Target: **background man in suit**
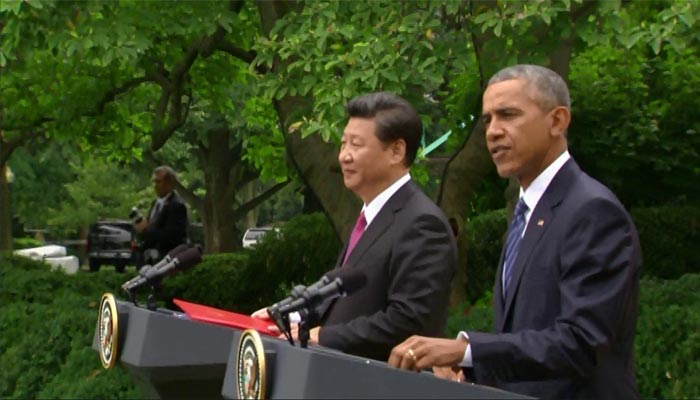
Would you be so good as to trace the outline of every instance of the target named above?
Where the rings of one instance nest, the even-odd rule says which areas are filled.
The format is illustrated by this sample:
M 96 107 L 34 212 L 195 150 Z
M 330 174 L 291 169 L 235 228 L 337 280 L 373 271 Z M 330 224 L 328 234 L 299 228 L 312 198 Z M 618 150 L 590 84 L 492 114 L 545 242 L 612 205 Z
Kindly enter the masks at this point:
M 390 93 L 373 93 L 355 98 L 345 106 L 350 117 L 343 133 L 339 158 L 345 185 L 364 201 L 360 216 L 348 243 L 340 255 L 336 268 L 351 268 L 363 271 L 367 277 L 367 284 L 350 296 L 333 301 L 322 313 L 321 326 L 310 330 L 310 342 L 353 354 L 386 361 L 392 348 L 412 334 L 442 335 L 445 326 L 450 282 L 455 272 L 457 261 L 455 241 L 450 226 L 441 210 L 411 181 L 409 170 L 418 150 L 422 129 L 420 116 L 407 101 Z M 264 313 L 256 311 L 255 316 L 264 317 Z
M 151 264 L 157 262 L 171 250 L 179 245 L 188 242 L 188 229 L 189 225 L 186 206 L 184 200 L 175 192 L 176 175 L 173 169 L 167 166 L 160 166 L 154 170 L 152 179 L 157 198 L 152 204 L 147 217 L 134 225 L 136 230 L 141 236 L 143 242 L 142 247 L 144 251 L 144 263 Z
M 566 84 L 555 72 L 539 66 L 519 65 L 499 71 L 489 82 L 483 97 L 483 117 L 486 127 L 487 145 L 500 176 L 517 178 L 521 186 L 520 197 L 499 264 L 494 291 L 495 333 L 461 332 L 456 340 L 414 336 L 393 349 L 389 364 L 402 368 L 418 370 L 433 366 L 436 374 L 458 380 L 457 366 L 467 367 L 462 371 L 471 380 L 523 394 L 546 398 L 637 398 L 633 354 L 633 342 L 637 311 L 638 286 L 641 257 L 636 228 L 625 209 L 607 188 L 581 171 L 567 151 L 566 131 L 570 120 L 570 101 Z

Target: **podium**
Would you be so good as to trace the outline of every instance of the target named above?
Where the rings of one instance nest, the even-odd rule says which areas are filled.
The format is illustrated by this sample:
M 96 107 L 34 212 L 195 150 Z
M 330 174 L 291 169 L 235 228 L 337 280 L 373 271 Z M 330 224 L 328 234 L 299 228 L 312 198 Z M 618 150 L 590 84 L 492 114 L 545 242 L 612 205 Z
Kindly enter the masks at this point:
M 147 398 L 178 399 L 222 399 L 221 390 L 228 359 L 229 350 L 233 343 L 237 343 L 241 331 L 217 325 L 203 323 L 190 320 L 185 314 L 163 309 L 153 311 L 136 306 L 131 303 L 116 300 L 119 315 L 120 337 L 117 355 L 119 364 L 127 370 Z M 93 349 L 100 351 L 99 326 L 93 338 Z
M 238 362 L 239 340 L 252 332 L 192 320 L 182 313 L 161 309 L 153 311 L 126 302 L 115 300 L 119 323 L 117 360 L 133 377 L 145 396 L 149 398 L 177 399 L 238 398 L 238 384 L 241 378 Z M 528 398 L 523 396 L 489 387 L 453 382 L 437 378 L 428 372 L 419 373 L 395 369 L 382 362 L 349 355 L 327 348 L 312 346 L 306 349 L 290 345 L 287 341 L 269 336 L 260 337 L 254 332 L 264 349 L 265 375 L 266 380 L 265 397 L 270 398 L 471 398 L 487 399 Z M 101 348 L 101 326 L 99 320 L 92 347 L 99 352 Z
M 261 338 L 265 354 L 267 382 L 265 390 L 265 398 L 300 399 L 366 398 L 373 399 L 413 398 L 418 399 L 434 398 L 447 399 L 527 399 L 528 397 L 484 386 L 454 382 L 435 377 L 429 372 L 417 372 L 401 370 L 389 366 L 384 362 L 354 356 L 319 346 L 310 346 L 306 349 L 289 345 L 287 341 L 263 336 Z M 239 349 L 234 345 L 231 349 L 222 391 L 225 399 L 238 399 L 238 385 L 242 380 L 240 376 Z

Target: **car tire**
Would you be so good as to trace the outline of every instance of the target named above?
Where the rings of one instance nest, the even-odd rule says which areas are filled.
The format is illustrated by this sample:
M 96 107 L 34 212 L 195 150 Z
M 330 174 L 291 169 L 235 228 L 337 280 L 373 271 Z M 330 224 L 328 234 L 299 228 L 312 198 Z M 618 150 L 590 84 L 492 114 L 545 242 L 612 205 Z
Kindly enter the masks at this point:
M 91 272 L 95 272 L 99 271 L 101 263 L 100 264 L 99 260 L 93 259 L 89 259 L 89 268 Z

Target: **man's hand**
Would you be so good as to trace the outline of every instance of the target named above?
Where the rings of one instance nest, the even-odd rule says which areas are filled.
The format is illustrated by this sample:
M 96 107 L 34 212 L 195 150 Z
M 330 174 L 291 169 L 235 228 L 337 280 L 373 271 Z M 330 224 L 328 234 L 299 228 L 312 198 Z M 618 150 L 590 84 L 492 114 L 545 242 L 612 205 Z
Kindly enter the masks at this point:
M 268 321 L 270 321 L 269 315 L 268 315 L 267 311 L 267 307 L 258 310 L 251 314 L 251 317 L 261 319 Z M 280 331 L 276 324 L 272 324 L 267 327 L 270 332 L 273 333 L 280 333 Z
M 453 367 L 458 365 L 463 359 L 468 342 L 464 338 L 454 339 L 433 338 L 418 336 L 413 336 L 408 339 L 394 348 L 391 353 L 388 364 L 395 367 L 403 369 L 419 371 L 426 368 L 435 367 Z M 440 370 L 447 377 L 452 377 L 452 375 L 448 375 L 446 371 Z
M 142 219 L 139 223 L 135 224 L 134 225 L 135 230 L 140 233 L 144 231 L 144 230 L 148 228 L 149 224 L 148 220 L 146 218 L 142 218 Z
M 448 366 L 443 367 L 433 366 L 433 372 L 434 376 L 444 379 L 452 381 L 461 382 L 466 381 L 461 367 L 446 367 Z
M 309 330 L 309 344 L 319 344 L 319 335 L 320 327 L 316 327 Z M 291 326 L 291 334 L 293 339 L 297 341 L 299 340 L 298 338 L 299 328 L 297 323 L 293 323 Z M 278 338 L 286 338 L 282 333 Z

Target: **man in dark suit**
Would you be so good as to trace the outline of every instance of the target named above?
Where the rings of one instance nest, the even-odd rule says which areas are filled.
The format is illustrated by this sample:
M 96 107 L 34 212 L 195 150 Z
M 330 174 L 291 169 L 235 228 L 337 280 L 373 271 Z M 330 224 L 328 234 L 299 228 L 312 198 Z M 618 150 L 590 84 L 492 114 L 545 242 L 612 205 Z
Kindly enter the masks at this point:
M 160 166 L 154 170 L 152 179 L 157 198 L 152 204 L 147 218 L 143 218 L 140 222 L 135 224 L 135 229 L 141 236 L 145 263 L 152 264 L 158 261 L 174 248 L 188 242 L 188 223 L 187 209 L 184 201 L 175 190 L 176 175 L 173 169 L 167 166 Z
M 570 101 L 566 84 L 555 72 L 539 66 L 519 65 L 499 71 L 489 82 L 483 97 L 483 114 L 488 148 L 500 176 L 517 178 L 521 186 L 520 197 L 499 264 L 494 291 L 495 333 L 461 332 L 457 339 L 442 339 L 414 336 L 393 349 L 389 364 L 402 368 L 419 370 L 433 366 L 436 375 L 457 380 L 465 376 L 473 382 L 494 385 L 506 390 L 542 398 L 637 398 L 633 352 L 641 258 L 637 231 L 626 210 L 607 188 L 581 171 L 567 151 L 566 131 L 570 120 Z
M 358 355 L 385 361 L 394 346 L 413 334 L 441 335 L 445 326 L 450 284 L 457 262 L 455 241 L 450 226 L 441 210 L 411 181 L 409 169 L 415 158 L 420 142 L 422 127 L 419 115 L 407 101 L 390 93 L 373 93 L 352 99 L 346 107 L 350 118 L 343 133 L 339 158 L 345 185 L 357 195 L 364 203 L 353 232 L 341 254 L 336 267 L 361 270 L 368 277 L 366 285 L 348 297 L 337 299 L 322 312 L 321 325 L 310 330 L 310 342 Z M 264 313 L 256 312 L 255 316 L 264 317 Z

